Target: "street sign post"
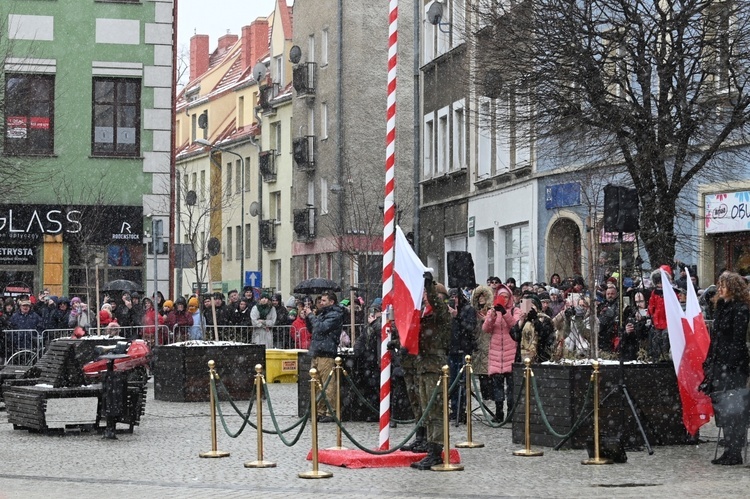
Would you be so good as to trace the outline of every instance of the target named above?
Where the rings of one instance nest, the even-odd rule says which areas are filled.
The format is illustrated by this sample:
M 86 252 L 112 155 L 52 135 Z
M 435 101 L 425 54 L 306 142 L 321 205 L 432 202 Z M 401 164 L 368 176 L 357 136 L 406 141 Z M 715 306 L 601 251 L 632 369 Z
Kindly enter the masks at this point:
M 245 272 L 244 281 L 244 286 L 250 286 L 256 288 L 262 287 L 262 271 L 257 271 L 251 270 Z

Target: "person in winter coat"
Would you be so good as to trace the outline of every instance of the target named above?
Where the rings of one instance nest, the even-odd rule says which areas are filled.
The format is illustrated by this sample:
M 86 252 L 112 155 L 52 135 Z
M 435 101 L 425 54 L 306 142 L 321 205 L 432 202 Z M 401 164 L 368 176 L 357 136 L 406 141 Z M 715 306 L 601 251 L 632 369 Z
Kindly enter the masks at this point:
M 743 277 L 733 272 L 723 272 L 717 281 L 717 294 L 715 300 L 716 310 L 711 340 L 706 359 L 703 365 L 705 377 L 700 389 L 705 393 L 710 394 L 747 387 L 750 370 L 750 353 L 746 342 L 748 326 L 750 319 L 750 293 Z M 712 464 L 727 465 L 743 464 L 742 451 L 746 436 L 746 421 L 742 418 L 728 418 L 724 421 L 725 451 L 719 458 L 712 460 Z
M 628 361 L 637 360 L 640 348 L 642 342 L 647 339 L 651 326 L 651 320 L 647 312 L 646 292 L 642 290 L 638 290 L 632 294 L 633 304 L 626 307 L 623 313 L 623 320 L 624 324 L 621 331 L 621 335 L 622 339 L 619 345 L 619 350 L 622 356 L 623 361 Z
M 161 315 L 156 312 L 153 301 L 149 298 L 144 298 L 142 302 L 144 310 L 144 314 L 141 321 L 143 325 L 142 334 L 143 339 L 148 342 L 151 347 L 153 347 L 156 341 L 156 333 L 157 329 L 162 330 L 159 326 L 163 325 L 163 319 Z M 160 345 L 163 338 L 159 337 Z
M 84 332 L 88 332 L 92 322 L 92 317 L 87 305 L 78 297 L 71 298 L 71 309 L 67 327 L 75 329 L 80 327 Z
M 372 406 L 379 407 L 381 350 L 381 308 L 373 307 L 368 318 L 368 324 L 362 333 L 355 338 L 354 357 L 357 367 L 355 374 L 356 384 L 364 388 L 364 395 Z M 378 421 L 378 416 L 370 415 L 367 420 L 371 422 Z
M 536 294 L 528 294 L 523 298 L 531 301 L 531 309 L 526 313 L 522 312 L 517 323 L 511 332 L 511 336 L 519 342 L 520 355 L 517 350 L 517 361 L 529 358 L 533 364 L 550 360 L 555 337 L 554 330 L 551 319 L 545 314 L 541 312 L 541 303 Z
M 311 368 L 317 369 L 320 380 L 326 380 L 334 367 L 334 360 L 338 352 L 338 344 L 343 323 L 343 309 L 338 305 L 336 296 L 334 292 L 328 291 L 321 295 L 318 309 L 314 315 L 309 305 L 304 310 L 308 329 L 311 333 L 310 354 L 312 358 Z M 332 415 L 327 409 L 325 401 L 320 399 L 316 409 L 319 423 L 334 422 Z M 333 383 L 329 383 L 324 395 L 330 404 L 334 402 L 335 388 Z
M 39 333 L 43 332 L 43 320 L 36 312 L 31 311 L 31 300 L 27 297 L 22 297 L 18 303 L 18 310 L 14 312 L 10 319 L 10 329 L 15 330 L 24 330 L 14 334 L 13 339 L 6 338 L 6 343 L 10 343 L 13 349 L 17 351 L 26 349 L 31 350 L 35 350 L 35 341 Z M 6 355 L 10 356 L 13 352 L 6 351 Z
M 273 348 L 273 336 L 271 328 L 276 323 L 276 311 L 270 301 L 270 295 L 264 292 L 258 302 L 253 308 L 251 312 L 251 320 L 254 328 L 252 336 L 252 343 L 257 344 L 264 344 L 268 348 Z
M 200 310 L 199 300 L 196 296 L 192 296 L 188 301 L 188 313 L 190 313 L 193 319 L 193 324 L 189 329 L 189 340 L 203 340 L 203 333 L 205 329 L 205 320 Z
M 450 370 L 450 386 L 454 382 L 465 362 L 465 356 L 474 354 L 474 337 L 477 324 L 477 317 L 476 312 L 460 290 L 453 287 L 449 292 L 448 308 L 452 317 L 450 345 L 448 355 L 448 363 Z M 461 422 L 466 420 L 465 407 L 465 393 L 456 389 L 451 396 L 451 418 Z
M 475 347 L 472 357 L 472 369 L 479 382 L 480 390 L 483 401 L 494 400 L 494 395 L 490 378 L 488 373 L 489 355 L 489 350 L 491 335 L 484 333 L 482 328 L 485 321 L 487 313 L 491 309 L 495 294 L 493 289 L 489 286 L 479 286 L 473 290 L 471 298 L 471 304 L 477 315 L 477 326 L 475 330 Z M 498 278 L 493 278 L 498 280 L 497 284 L 501 284 Z
M 290 315 L 293 319 L 290 329 L 291 343 L 298 349 L 310 349 L 311 335 L 307 327 L 306 320 L 306 314 L 303 303 L 297 304 L 297 309 L 290 312 Z
M 282 295 L 279 293 L 274 293 L 271 299 L 271 303 L 275 310 L 276 316 L 275 326 L 273 329 L 274 344 L 280 348 L 284 348 L 286 344 L 287 328 L 291 323 L 289 319 L 289 312 L 285 305 L 284 306 Z
M 70 300 L 65 296 L 61 296 L 58 301 L 57 310 L 53 313 L 52 318 L 52 322 L 54 326 L 52 329 L 66 329 L 69 327 L 70 309 Z
M 651 280 L 655 287 L 650 296 L 648 306 L 648 314 L 652 320 L 652 326 L 649 339 L 651 360 L 655 362 L 660 361 L 665 361 L 670 359 L 670 350 L 665 307 L 663 293 L 666 292 L 672 292 L 671 282 L 663 283 L 660 270 L 664 270 L 671 280 L 672 276 L 672 268 L 668 265 L 663 265 L 658 269 L 651 273 Z
M 511 289 L 502 284 L 498 286 L 492 308 L 488 310 L 481 330 L 490 337 L 488 356 L 488 373 L 491 381 L 492 391 L 492 398 L 495 402 L 495 421 L 504 421 L 503 402 L 507 401 L 508 413 L 512 410 L 514 401 L 513 396 L 513 389 L 512 366 L 516 357 L 517 343 L 510 334 L 511 330 L 518 322 L 521 316 L 521 311 L 515 306 Z
M 166 333 L 172 332 L 174 342 L 180 342 L 188 340 L 188 328 L 193 325 L 193 318 L 187 309 L 187 303 L 184 297 L 181 296 L 175 300 L 175 308 L 165 317 L 165 324 L 168 330 Z

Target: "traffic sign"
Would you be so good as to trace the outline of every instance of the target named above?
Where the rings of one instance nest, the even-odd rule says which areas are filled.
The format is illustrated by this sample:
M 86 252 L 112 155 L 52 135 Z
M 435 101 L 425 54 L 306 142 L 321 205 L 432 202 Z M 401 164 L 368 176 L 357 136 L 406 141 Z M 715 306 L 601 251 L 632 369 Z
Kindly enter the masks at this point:
M 245 271 L 244 286 L 258 287 L 262 287 L 262 271 L 254 271 Z

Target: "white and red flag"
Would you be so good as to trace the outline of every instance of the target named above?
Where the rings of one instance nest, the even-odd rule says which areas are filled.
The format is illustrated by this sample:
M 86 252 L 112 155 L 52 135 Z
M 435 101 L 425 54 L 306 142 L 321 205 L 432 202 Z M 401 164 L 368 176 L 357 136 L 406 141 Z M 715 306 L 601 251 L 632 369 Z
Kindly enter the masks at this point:
M 393 298 L 392 302 L 394 314 L 394 321 L 398 332 L 401 345 L 407 349 L 410 354 L 418 354 L 420 320 L 424 282 L 424 273 L 432 270 L 424 266 L 406 239 L 400 227 L 396 226 L 396 231 L 393 285 Z
M 682 405 L 684 427 L 693 436 L 703 424 L 708 423 L 713 413 L 710 397 L 697 389 L 704 378 L 703 363 L 706 358 L 710 342 L 710 338 L 689 273 L 687 275 L 687 292 L 686 311 L 682 310 L 678 298 L 668 285 L 669 279 L 666 273 L 661 269 L 662 281 L 665 285 L 664 292 L 664 301 L 672 356 L 677 378 Z

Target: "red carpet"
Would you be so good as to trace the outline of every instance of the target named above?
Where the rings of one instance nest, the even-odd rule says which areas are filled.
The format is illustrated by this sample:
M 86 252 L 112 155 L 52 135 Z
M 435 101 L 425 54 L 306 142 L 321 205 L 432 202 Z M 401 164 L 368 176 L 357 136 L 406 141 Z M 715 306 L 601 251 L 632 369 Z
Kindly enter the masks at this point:
M 401 451 L 397 451 L 390 454 L 380 455 L 376 455 L 367 453 L 358 449 L 336 450 L 324 450 L 319 450 L 319 463 L 355 469 L 362 468 L 408 467 L 411 463 L 420 461 L 428 454 L 424 453 L 417 453 Z M 454 464 L 460 463 L 460 455 L 457 449 L 450 449 L 450 462 Z M 307 460 L 312 460 L 312 454 L 310 451 L 307 456 Z

